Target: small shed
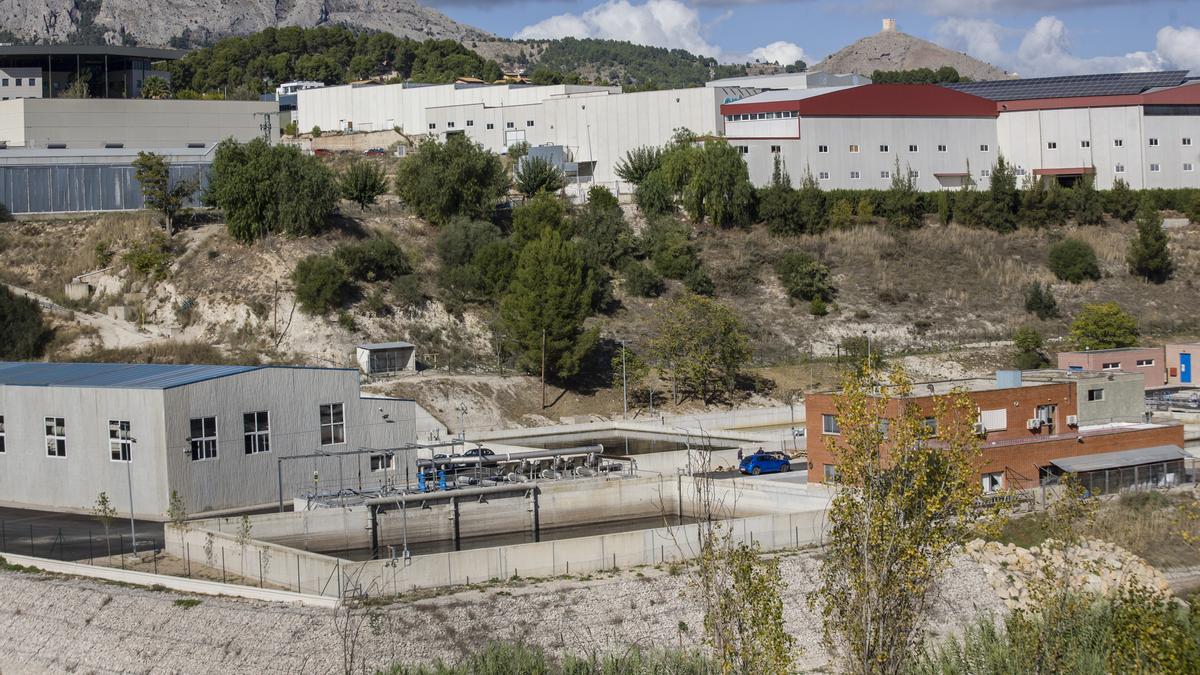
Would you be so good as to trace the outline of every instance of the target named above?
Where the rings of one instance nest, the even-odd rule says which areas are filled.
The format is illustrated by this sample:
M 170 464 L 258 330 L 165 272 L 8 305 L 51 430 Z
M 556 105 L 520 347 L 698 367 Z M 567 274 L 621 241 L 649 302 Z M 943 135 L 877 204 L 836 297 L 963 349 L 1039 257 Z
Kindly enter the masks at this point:
M 405 372 L 416 372 L 415 348 L 413 344 L 401 341 L 383 343 L 363 344 L 358 346 L 356 351 L 357 361 L 362 372 L 369 375 L 378 375 Z

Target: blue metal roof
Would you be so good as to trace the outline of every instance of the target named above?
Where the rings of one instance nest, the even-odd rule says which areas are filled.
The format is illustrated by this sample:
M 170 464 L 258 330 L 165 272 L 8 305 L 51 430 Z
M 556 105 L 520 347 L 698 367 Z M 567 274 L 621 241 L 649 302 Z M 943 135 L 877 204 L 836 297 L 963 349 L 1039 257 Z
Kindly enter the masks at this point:
M 132 389 L 167 389 L 260 369 L 261 366 L 187 365 L 155 364 L 0 362 L 0 385 Z

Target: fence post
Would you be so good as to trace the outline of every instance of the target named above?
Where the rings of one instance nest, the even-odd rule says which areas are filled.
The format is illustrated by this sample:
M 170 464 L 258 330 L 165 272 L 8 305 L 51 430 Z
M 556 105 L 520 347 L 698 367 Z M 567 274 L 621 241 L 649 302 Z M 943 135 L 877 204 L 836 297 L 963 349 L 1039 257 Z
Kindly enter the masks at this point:
M 262 551 L 263 550 L 259 549 L 258 554 L 258 563 L 260 575 L 260 588 L 264 587 L 263 586 L 263 572 L 262 555 Z
M 185 556 L 186 572 L 188 577 L 191 578 L 190 561 L 190 542 L 185 542 Z
M 30 557 L 36 557 L 34 545 L 34 537 L 33 526 L 31 523 L 30 526 L 29 538 L 30 544 Z
M 300 557 L 298 553 L 296 556 L 297 582 L 297 593 L 301 593 L 301 582 L 300 561 Z
M 225 550 L 223 546 L 221 548 L 221 555 L 222 583 L 226 583 L 226 571 L 225 554 Z
M 157 576 L 158 572 L 158 566 L 157 562 L 159 554 L 161 550 L 159 547 L 156 547 L 153 556 L 153 562 L 154 572 Z
M 65 561 L 65 549 L 62 535 L 61 526 L 58 529 L 58 546 L 60 554 L 60 561 Z
M 92 540 L 92 532 L 89 527 L 88 533 L 89 555 L 89 564 L 94 565 L 93 545 Z
M 120 554 L 121 565 L 122 569 L 125 569 L 125 554 L 123 534 L 119 534 Z

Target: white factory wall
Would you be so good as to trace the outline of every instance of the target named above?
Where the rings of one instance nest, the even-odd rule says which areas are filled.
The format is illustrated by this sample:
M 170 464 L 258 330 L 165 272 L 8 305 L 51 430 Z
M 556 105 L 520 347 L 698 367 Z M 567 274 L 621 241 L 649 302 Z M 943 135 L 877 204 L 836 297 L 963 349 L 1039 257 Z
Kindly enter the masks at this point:
M 1146 185 L 1151 188 L 1200 187 L 1200 116 L 1165 116 L 1147 115 L 1143 117 L 1145 141 Z M 1152 171 L 1152 164 L 1159 164 L 1159 171 Z M 1154 146 L 1149 145 L 1151 139 L 1156 139 L 1158 144 Z
M 988 118 L 952 118 L 811 117 L 800 119 L 800 139 L 729 139 L 732 145 L 745 147 L 743 157 L 748 164 L 751 181 L 760 186 L 770 182 L 776 153 L 782 157 L 794 185 L 798 186 L 808 170 L 824 189 L 887 189 L 898 159 L 901 171 L 913 170 L 919 173 L 915 180 L 917 188 L 925 191 L 960 187 L 960 178 L 938 179 L 933 174 L 965 172 L 969 164 L 973 179 L 986 183 L 983 173 L 996 161 L 995 120 Z M 917 146 L 915 153 L 909 150 L 910 143 Z M 826 146 L 827 152 L 820 152 L 820 146 Z M 852 172 L 858 172 L 858 178 L 852 178 Z
M 0 454 L 0 503 L 35 507 L 86 511 L 93 507 L 101 490 L 106 492 L 113 506 L 127 517 L 129 512 L 128 468 L 133 486 L 134 512 L 140 516 L 166 513 L 169 493 L 165 488 L 167 473 L 162 390 L 20 386 L 0 386 L 0 414 L 4 419 L 4 452 Z M 109 445 L 109 420 L 130 421 L 130 434 L 136 441 L 131 448 L 132 464 L 112 460 Z M 48 456 L 44 419 L 50 417 L 64 419 L 65 457 Z
M 342 452 L 359 448 L 395 448 L 415 441 L 415 403 L 405 400 L 360 397 L 358 371 L 308 368 L 266 368 L 168 390 L 165 395 L 167 465 L 171 487 L 179 492 L 192 513 L 270 503 L 277 499 L 278 458 L 319 451 Z M 292 498 L 296 489 L 309 485 L 314 471 L 318 472 L 323 487 L 340 476 L 337 459 L 285 462 L 283 477 L 286 501 Z M 218 452 L 217 459 L 192 461 L 188 439 L 190 418 L 217 416 Z M 243 413 L 268 411 L 271 452 L 248 455 L 244 452 Z M 345 416 L 345 442 L 337 445 L 320 445 L 320 404 L 343 403 Z M 375 486 L 382 480 L 382 472 L 371 472 L 367 454 L 343 459 L 342 477 L 350 485 Z M 399 467 L 416 459 L 397 454 L 393 466 Z
M 40 68 L 27 68 L 11 67 L 9 68 L 0 68 L 0 100 L 6 100 L 22 98 L 42 98 L 42 72 Z

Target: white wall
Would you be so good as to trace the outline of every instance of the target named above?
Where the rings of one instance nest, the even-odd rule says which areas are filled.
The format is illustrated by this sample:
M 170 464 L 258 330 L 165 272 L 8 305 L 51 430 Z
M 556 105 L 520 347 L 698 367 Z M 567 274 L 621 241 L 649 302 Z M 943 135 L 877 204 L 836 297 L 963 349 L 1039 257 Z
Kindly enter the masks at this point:
M 41 77 L 42 73 L 40 68 L 14 68 L 0 68 L 0 100 L 7 100 L 21 98 L 41 98 L 43 90 Z

